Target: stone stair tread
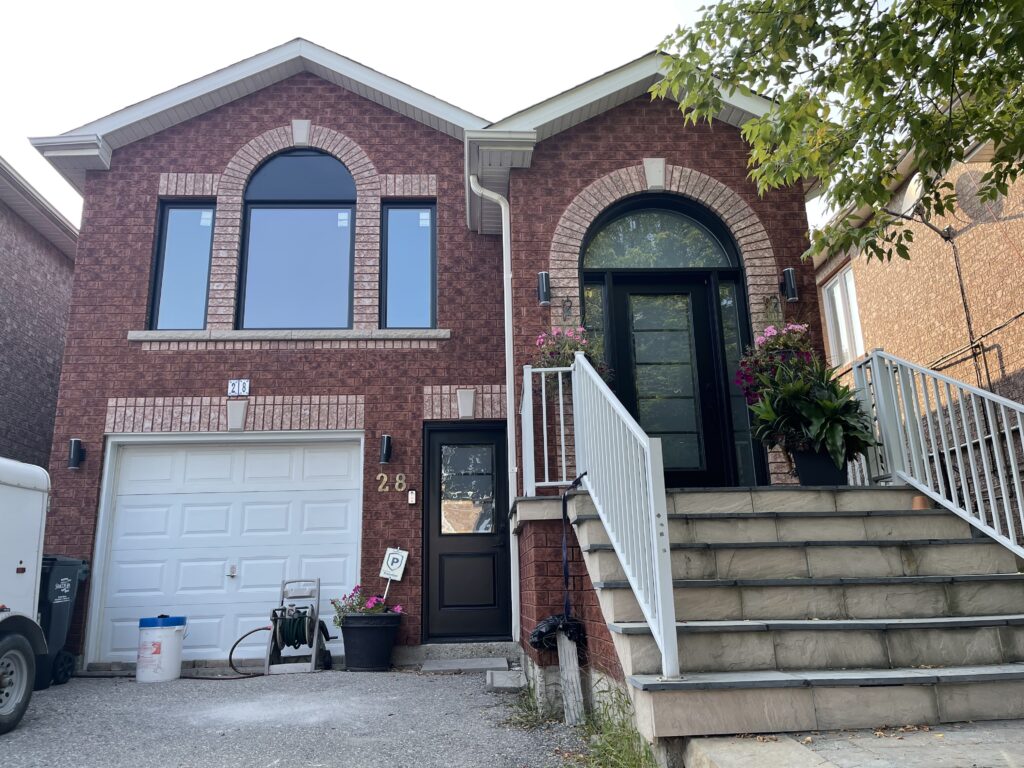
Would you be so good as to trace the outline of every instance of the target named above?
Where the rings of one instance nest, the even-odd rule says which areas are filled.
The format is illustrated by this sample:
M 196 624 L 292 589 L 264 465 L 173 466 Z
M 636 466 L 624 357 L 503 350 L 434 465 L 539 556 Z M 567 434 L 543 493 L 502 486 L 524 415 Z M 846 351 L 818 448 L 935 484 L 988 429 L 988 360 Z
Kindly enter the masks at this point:
M 918 510 L 911 509 L 873 510 L 845 510 L 754 512 L 689 513 L 669 512 L 668 518 L 674 520 L 728 520 L 732 519 L 747 520 L 751 519 L 800 518 L 853 518 L 860 517 L 947 516 L 953 514 L 943 509 L 931 508 Z M 599 516 L 595 513 L 570 514 L 573 523 L 599 521 Z
M 1024 663 L 922 668 L 823 670 L 811 670 L 784 672 L 772 670 L 733 672 L 689 673 L 677 680 L 666 680 L 657 675 L 631 675 L 628 679 L 631 686 L 644 691 L 699 691 L 737 689 L 917 685 L 1024 680 Z
M 675 542 L 670 544 L 671 550 L 747 549 L 791 548 L 799 547 L 919 547 L 943 545 L 988 546 L 1000 546 L 994 540 L 983 538 L 966 538 L 964 539 L 895 539 L 809 540 L 768 541 L 760 542 Z M 580 548 L 585 552 L 614 551 L 613 544 L 592 543 Z
M 684 579 L 673 579 L 673 588 L 759 587 L 783 586 L 788 587 L 812 586 L 873 585 L 884 584 L 905 585 L 919 583 L 946 583 L 976 581 L 1017 581 L 1024 580 L 1024 573 L 992 573 L 984 574 L 875 577 L 832 577 L 810 578 L 799 577 L 766 579 L 708 579 L 704 580 Z M 630 585 L 627 580 L 594 581 L 593 586 L 598 589 L 629 589 Z
M 703 632 L 811 631 L 942 629 L 1019 625 L 1024 625 L 1024 614 L 1006 614 L 976 616 L 893 619 L 847 619 L 755 620 L 682 621 L 676 623 L 677 630 L 690 633 Z M 626 635 L 650 635 L 650 626 L 645 622 L 611 622 L 607 624 L 611 632 Z

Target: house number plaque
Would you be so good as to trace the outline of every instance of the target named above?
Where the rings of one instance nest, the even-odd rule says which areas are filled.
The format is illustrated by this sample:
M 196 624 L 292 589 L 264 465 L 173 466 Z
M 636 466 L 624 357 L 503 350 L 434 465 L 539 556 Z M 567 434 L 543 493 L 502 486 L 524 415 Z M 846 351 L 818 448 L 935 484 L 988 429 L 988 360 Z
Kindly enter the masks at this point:
M 390 483 L 390 478 L 388 474 L 384 473 L 378 473 L 375 478 L 378 482 L 378 492 L 388 492 L 391 490 Z M 394 491 L 399 492 L 403 492 L 407 490 L 406 476 L 400 473 L 395 475 L 394 482 Z

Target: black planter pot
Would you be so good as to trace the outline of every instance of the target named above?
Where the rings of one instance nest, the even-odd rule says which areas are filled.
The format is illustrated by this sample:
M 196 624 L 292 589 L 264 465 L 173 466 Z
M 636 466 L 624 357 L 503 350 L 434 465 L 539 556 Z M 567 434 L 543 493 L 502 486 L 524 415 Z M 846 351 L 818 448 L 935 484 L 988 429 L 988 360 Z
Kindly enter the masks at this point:
M 793 457 L 801 486 L 848 486 L 847 465 L 845 461 L 841 468 L 837 468 L 827 451 L 818 452 L 806 451 L 795 451 Z
M 344 645 L 346 668 L 350 671 L 388 671 L 391 667 L 391 657 L 397 631 L 401 621 L 402 613 L 390 613 L 376 614 L 350 614 L 343 617 L 341 627 Z

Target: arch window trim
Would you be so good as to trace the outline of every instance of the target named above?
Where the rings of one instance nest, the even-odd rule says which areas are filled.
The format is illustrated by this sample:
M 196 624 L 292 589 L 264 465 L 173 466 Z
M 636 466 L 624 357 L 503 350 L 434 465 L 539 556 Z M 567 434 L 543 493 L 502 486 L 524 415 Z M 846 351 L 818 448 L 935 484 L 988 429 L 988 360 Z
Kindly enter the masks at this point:
M 351 330 L 354 324 L 355 285 L 356 205 L 356 187 L 348 168 L 334 156 L 320 150 L 308 148 L 293 148 L 271 156 L 253 171 L 243 192 L 242 229 L 240 243 L 237 294 L 234 327 L 239 330 L 255 331 L 320 330 Z M 246 320 L 246 310 L 252 234 L 252 212 L 258 210 L 312 210 L 327 209 L 347 212 L 349 234 L 347 244 L 347 296 L 343 297 L 347 304 L 347 311 L 344 325 L 247 325 Z M 283 194 L 279 197 L 263 194 L 251 200 L 250 186 L 267 166 L 276 161 L 290 156 L 295 157 L 320 156 L 338 165 L 346 174 L 351 185 L 351 192 L 336 198 L 314 194 L 306 198 L 296 195 Z M 301 177 L 285 181 L 301 183 Z

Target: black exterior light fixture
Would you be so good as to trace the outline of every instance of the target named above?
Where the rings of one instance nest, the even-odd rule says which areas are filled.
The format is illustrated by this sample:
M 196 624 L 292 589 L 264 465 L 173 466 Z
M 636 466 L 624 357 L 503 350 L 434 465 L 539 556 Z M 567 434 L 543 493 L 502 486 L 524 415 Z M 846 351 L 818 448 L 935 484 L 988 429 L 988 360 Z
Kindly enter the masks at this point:
M 81 439 L 75 438 L 69 439 L 68 469 L 77 470 L 84 461 L 86 457 L 86 450 Z
M 782 270 L 782 278 L 780 282 L 780 293 L 788 303 L 798 302 L 799 298 L 795 268 L 790 267 Z
M 541 270 L 538 274 L 538 297 L 539 305 L 546 307 L 551 305 L 551 300 L 550 277 L 549 272 Z
M 390 462 L 392 451 L 392 436 L 388 434 L 384 434 L 381 436 L 380 457 L 380 464 L 386 464 Z

